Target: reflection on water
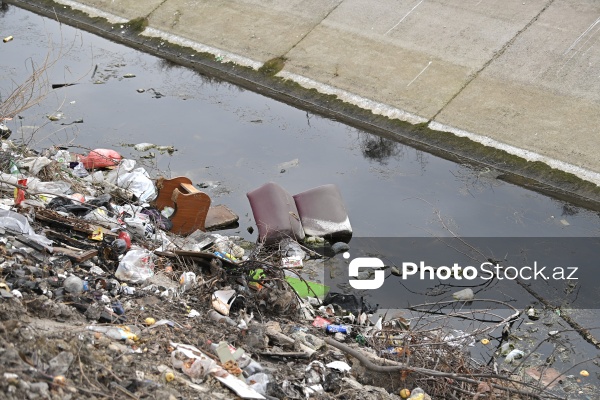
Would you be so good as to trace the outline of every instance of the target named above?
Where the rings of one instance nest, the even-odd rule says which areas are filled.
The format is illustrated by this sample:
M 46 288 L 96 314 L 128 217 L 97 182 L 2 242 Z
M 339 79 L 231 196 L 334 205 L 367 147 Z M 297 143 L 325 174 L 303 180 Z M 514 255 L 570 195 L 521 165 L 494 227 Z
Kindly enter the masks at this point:
M 412 157 L 420 166 L 422 175 L 424 173 L 428 164 L 428 159 L 432 155 L 419 150 L 410 148 L 396 141 L 369 133 L 363 132 L 358 132 L 361 151 L 365 159 L 371 160 L 377 163 L 381 166 L 388 166 L 393 160 L 402 161 L 407 157 Z
M 402 146 L 398 143 L 385 138 L 369 134 L 361 134 L 361 147 L 363 155 L 367 158 L 375 161 L 386 166 L 390 157 L 401 157 L 404 146 Z
M 6 14 L 10 7 L 8 3 L 4 2 L 0 2 L 0 17 L 2 17 Z

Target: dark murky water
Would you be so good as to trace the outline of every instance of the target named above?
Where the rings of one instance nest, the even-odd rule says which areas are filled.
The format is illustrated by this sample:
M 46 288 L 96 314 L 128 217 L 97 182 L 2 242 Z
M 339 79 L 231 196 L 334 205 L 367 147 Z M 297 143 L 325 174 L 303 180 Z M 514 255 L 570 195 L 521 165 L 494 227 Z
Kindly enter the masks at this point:
M 146 142 L 173 146 L 178 150 L 171 156 L 154 151 L 157 158 L 140 160 L 152 175 L 162 171 L 173 176 L 186 175 L 196 183 L 205 182 L 214 203 L 224 203 L 240 215 L 240 228 L 234 231 L 250 240 L 256 239 L 245 230 L 254 223 L 245 193 L 268 181 L 275 181 L 293 194 L 327 183 L 337 184 L 345 200 L 355 237 L 416 237 L 449 236 L 451 231 L 459 236 L 595 237 L 600 235 L 600 219 L 597 213 L 495 179 L 495 172 L 456 164 L 406 146 L 292 107 L 151 56 L 10 6 L 0 11 L 0 36 L 14 35 L 14 41 L 0 44 L 0 96 L 6 97 L 12 87 L 30 75 L 32 61 L 39 68 L 46 56 L 58 61 L 46 71 L 48 83 L 78 83 L 72 86 L 49 91 L 46 98 L 7 124 L 14 131 L 12 139 L 20 138 L 40 150 L 51 145 L 72 146 L 73 152 L 83 152 L 90 148 L 112 148 L 133 159 L 142 155 L 124 144 Z M 52 123 L 46 116 L 60 114 L 63 118 Z M 67 125 L 82 118 L 83 123 Z M 135 74 L 133 78 L 124 78 L 124 74 Z
M 168 62 L 71 28 L 11 6 L 0 15 L 1 36 L 14 35 L 14 41 L 0 44 L 0 94 L 5 96 L 11 81 L 20 82 L 29 74 L 28 59 L 40 65 L 51 49 L 51 57 L 64 54 L 48 72 L 49 83 L 77 82 L 79 84 L 49 92 L 45 101 L 21 114 L 25 118 L 8 123 L 15 132 L 22 124 L 27 137 L 33 127 L 39 127 L 32 140 L 35 147 L 42 148 L 51 144 L 115 148 L 125 155 L 138 156 L 134 150 L 119 144 L 146 142 L 174 146 L 179 150 L 172 156 L 156 154 L 155 166 L 173 176 L 186 175 L 196 182 L 215 181 L 219 185 L 209 191 L 215 201 L 227 204 L 240 215 L 242 232 L 253 223 L 245 193 L 268 181 L 276 181 L 293 194 L 326 183 L 336 183 L 342 192 L 356 236 L 418 236 L 447 235 L 434 214 L 437 210 L 456 234 L 467 236 L 597 236 L 600 232 L 600 220 L 597 214 L 495 179 L 493 171 L 482 171 L 447 161 L 403 145 L 291 107 L 226 83 L 219 82 Z M 44 116 L 59 112 L 63 114 L 61 121 L 51 122 Z M 299 165 L 283 168 L 279 165 L 296 159 Z M 61 125 L 83 118 L 84 124 Z M 122 78 L 126 74 L 135 74 L 135 78 Z

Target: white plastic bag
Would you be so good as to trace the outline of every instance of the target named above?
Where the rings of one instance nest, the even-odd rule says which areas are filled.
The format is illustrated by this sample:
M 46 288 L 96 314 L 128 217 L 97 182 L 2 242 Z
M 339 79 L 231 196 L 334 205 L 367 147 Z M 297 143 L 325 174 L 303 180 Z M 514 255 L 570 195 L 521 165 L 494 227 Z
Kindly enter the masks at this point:
M 262 395 L 266 395 L 267 386 L 270 380 L 268 375 L 264 373 L 257 373 L 246 378 L 246 381 L 250 387 L 260 394 Z
M 26 217 L 10 210 L 0 210 L 0 228 L 6 229 L 18 233 L 28 235 L 29 238 L 45 246 L 51 246 L 53 242 L 44 236 L 36 234 L 30 225 Z
M 119 176 L 126 173 L 133 171 L 136 163 L 135 160 L 123 159 L 119 164 L 117 168 L 111 171 L 106 174 L 104 179 L 108 182 L 117 185 L 117 181 Z
M 89 173 L 85 168 L 82 162 L 80 162 L 73 168 L 72 172 L 76 177 L 83 178 L 89 176 Z
M 514 349 L 507 354 L 505 360 L 508 363 L 512 363 L 514 360 L 522 358 L 525 354 L 524 352 L 520 350 Z
M 87 221 L 95 222 L 99 222 L 108 226 L 111 228 L 120 228 L 121 226 L 118 221 L 114 218 L 112 218 L 108 215 L 108 211 L 103 207 L 95 209 L 84 216 L 83 219 Z
M 132 248 L 122 259 L 115 273 L 115 277 L 120 280 L 136 283 L 142 282 L 154 275 L 154 255 L 150 251 L 139 248 Z
M 140 238 L 150 239 L 154 236 L 155 231 L 154 227 L 150 219 L 146 214 L 138 213 L 135 217 L 129 218 L 124 218 L 124 221 L 127 226 L 128 230 L 136 236 Z
M 52 161 L 46 157 L 29 157 L 21 160 L 18 163 L 21 168 L 27 168 L 32 175 L 37 176 L 41 170 L 46 166 L 52 163 Z
M 49 194 L 63 195 L 67 195 L 71 193 L 71 185 L 68 183 L 63 181 L 43 182 L 36 178 L 28 178 L 27 185 L 28 188 L 38 192 Z
M 453 296 L 454 300 L 461 301 L 470 301 L 474 299 L 474 293 L 472 289 L 468 288 L 467 288 L 454 293 L 452 296 Z
M 26 217 L 22 215 L 12 211 L 6 210 L 0 210 L 0 227 L 15 232 L 23 234 L 27 234 L 34 233 Z
M 134 146 L 135 151 L 144 152 L 151 149 L 156 147 L 156 145 L 151 143 L 147 143 L 145 142 L 143 143 L 139 143 Z
M 137 168 L 130 172 L 124 173 L 117 177 L 117 186 L 127 189 L 134 193 L 141 203 L 149 202 L 155 199 L 157 194 L 154 184 L 147 173 L 144 168 Z
M 58 162 L 63 164 L 67 164 L 69 163 L 71 159 L 71 155 L 69 151 L 67 150 L 59 150 L 55 155 L 51 157 L 54 160 Z

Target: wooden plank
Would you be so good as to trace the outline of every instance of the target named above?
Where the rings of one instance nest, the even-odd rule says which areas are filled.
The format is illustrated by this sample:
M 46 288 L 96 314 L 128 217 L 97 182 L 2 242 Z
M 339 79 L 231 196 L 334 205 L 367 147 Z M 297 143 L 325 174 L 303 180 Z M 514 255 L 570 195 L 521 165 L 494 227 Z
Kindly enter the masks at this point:
M 200 191 L 195 188 L 192 184 L 186 183 L 181 183 L 180 186 L 187 194 L 200 193 Z
M 257 354 L 262 355 L 260 356 L 275 357 L 296 358 L 309 358 L 309 354 L 304 352 L 258 352 Z
M 47 229 L 42 232 L 46 237 L 50 239 L 61 243 L 66 244 L 78 249 L 90 249 L 95 247 L 93 244 L 87 243 L 70 237 L 62 233 Z
M 74 217 L 66 217 L 54 211 L 40 208 L 41 209 L 36 209 L 36 213 L 35 215 L 36 219 L 47 222 L 50 224 L 67 229 L 71 229 L 89 234 L 100 228 L 104 235 L 117 237 L 118 235 L 107 228 L 95 224 L 91 224 L 82 219 Z
M 86 261 L 92 258 L 98 254 L 97 249 L 83 250 L 78 251 L 66 248 L 60 247 L 54 247 L 54 253 L 52 254 L 59 255 L 64 255 L 78 263 Z

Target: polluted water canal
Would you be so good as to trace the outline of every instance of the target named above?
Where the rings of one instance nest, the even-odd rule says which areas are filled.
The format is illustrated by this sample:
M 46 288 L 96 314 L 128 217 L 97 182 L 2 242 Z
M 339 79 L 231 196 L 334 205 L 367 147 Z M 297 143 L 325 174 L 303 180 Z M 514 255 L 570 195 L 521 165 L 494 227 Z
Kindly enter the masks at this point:
M 498 179 L 501 173 L 488 166 L 457 164 L 403 144 L 288 105 L 156 57 L 4 3 L 0 11 L 0 34 L 13 39 L 0 44 L 0 102 L 5 102 L 16 87 L 35 77 L 26 107 L 11 115 L 3 115 L 13 143 L 53 157 L 59 149 L 67 157 L 89 154 L 93 149 L 110 149 L 144 169 L 151 179 L 187 177 L 195 189 L 240 217 L 233 227 L 217 230 L 220 235 L 235 236 L 246 242 L 260 242 L 256 210 L 247 195 L 271 182 L 291 197 L 325 185 L 335 186 L 336 212 L 343 207 L 353 239 L 323 245 L 319 239 L 282 247 L 292 261 L 300 258 L 296 279 L 314 282 L 304 295 L 323 299 L 328 293 L 337 294 L 339 304 L 371 311 L 370 322 L 390 331 L 391 342 L 374 346 L 377 351 L 403 357 L 409 332 L 430 332 L 415 340 L 414 359 L 419 360 L 418 349 L 436 338 L 451 342 L 482 365 L 510 371 L 518 382 L 543 381 L 551 392 L 562 398 L 597 399 L 598 348 L 594 345 L 600 300 L 594 270 L 600 234 L 600 219 L 598 213 Z M 368 335 L 354 335 L 354 343 L 369 343 Z M 358 324 L 353 318 L 331 326 Z M 346 304 L 359 298 L 360 306 Z M 300 222 L 301 215 L 291 214 L 291 218 Z M 277 207 L 264 206 L 264 214 Z

